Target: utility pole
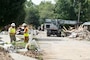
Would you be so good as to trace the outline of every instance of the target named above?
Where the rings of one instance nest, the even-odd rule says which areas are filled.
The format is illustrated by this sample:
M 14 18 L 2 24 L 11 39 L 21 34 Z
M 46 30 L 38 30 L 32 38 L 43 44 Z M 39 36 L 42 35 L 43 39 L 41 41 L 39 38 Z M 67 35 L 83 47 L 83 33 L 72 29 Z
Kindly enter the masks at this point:
M 78 8 L 78 18 L 76 28 L 80 27 L 79 26 L 80 21 L 80 17 L 81 7 L 81 2 L 77 2 L 79 3 Z M 74 7 L 76 0 L 73 0 L 74 4 L 73 5 Z
M 81 3 L 80 1 L 79 6 L 78 17 L 77 26 L 78 28 L 80 21 L 80 17 L 81 7 Z

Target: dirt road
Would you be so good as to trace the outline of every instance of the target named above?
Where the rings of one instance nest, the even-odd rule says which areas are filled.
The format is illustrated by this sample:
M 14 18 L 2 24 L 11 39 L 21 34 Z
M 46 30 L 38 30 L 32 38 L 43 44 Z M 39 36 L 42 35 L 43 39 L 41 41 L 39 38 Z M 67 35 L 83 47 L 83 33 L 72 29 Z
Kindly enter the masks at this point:
M 70 39 L 66 37 L 62 38 L 64 37 L 47 37 L 42 35 L 44 34 L 39 34 L 42 36 L 39 36 L 39 40 L 40 39 L 38 42 L 41 48 L 44 52 L 43 54 L 45 54 L 43 56 L 44 60 L 90 60 L 90 41 L 80 41 L 72 39 Z

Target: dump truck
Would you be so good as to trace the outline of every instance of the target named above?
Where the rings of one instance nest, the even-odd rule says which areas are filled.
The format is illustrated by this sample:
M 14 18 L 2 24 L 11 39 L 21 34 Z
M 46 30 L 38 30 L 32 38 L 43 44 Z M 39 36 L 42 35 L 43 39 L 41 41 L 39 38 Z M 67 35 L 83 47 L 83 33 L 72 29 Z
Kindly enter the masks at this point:
M 44 28 L 47 32 L 47 36 L 56 35 L 57 37 L 61 37 L 61 26 L 59 21 L 57 20 L 46 19 L 44 24 Z

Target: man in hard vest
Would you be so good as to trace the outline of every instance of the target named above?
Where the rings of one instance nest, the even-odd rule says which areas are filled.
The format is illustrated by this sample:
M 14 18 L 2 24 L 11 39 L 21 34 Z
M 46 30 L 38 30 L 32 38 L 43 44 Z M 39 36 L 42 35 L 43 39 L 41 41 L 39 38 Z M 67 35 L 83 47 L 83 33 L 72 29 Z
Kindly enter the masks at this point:
M 28 43 L 29 37 L 29 31 L 28 27 L 26 23 L 23 23 L 22 25 L 24 28 L 24 42 Z
M 12 23 L 10 29 L 9 27 L 9 32 L 11 43 L 14 41 L 15 43 L 16 39 L 15 35 L 16 35 L 15 23 Z

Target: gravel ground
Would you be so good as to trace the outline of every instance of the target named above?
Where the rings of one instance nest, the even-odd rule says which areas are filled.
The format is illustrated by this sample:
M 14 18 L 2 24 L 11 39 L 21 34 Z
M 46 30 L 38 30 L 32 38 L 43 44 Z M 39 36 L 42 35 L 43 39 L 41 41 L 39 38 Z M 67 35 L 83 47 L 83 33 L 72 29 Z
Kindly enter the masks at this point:
M 8 52 L 7 52 L 2 48 L 0 46 L 0 60 L 15 60 L 12 58 L 11 57 Z
M 39 60 L 43 60 L 41 56 L 42 54 L 35 51 L 32 51 L 30 50 L 26 52 L 18 52 L 18 53 L 23 55 L 26 56 L 38 59 Z
M 66 40 L 56 41 L 40 41 L 38 42 L 40 46 L 41 50 L 45 51 L 44 52 L 43 56 L 43 60 L 90 60 L 90 42 L 84 41 L 71 40 L 67 40 L 66 38 Z

